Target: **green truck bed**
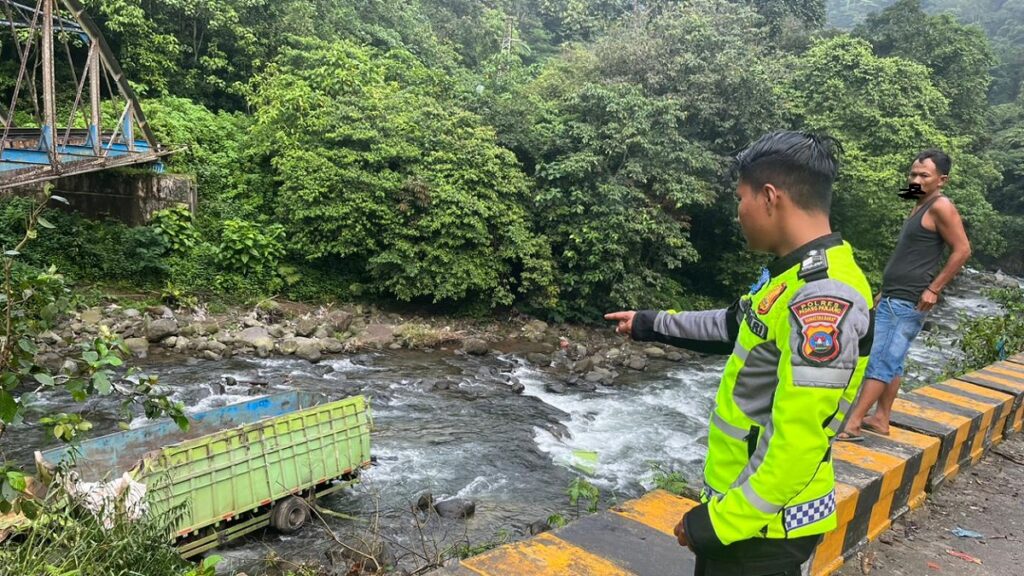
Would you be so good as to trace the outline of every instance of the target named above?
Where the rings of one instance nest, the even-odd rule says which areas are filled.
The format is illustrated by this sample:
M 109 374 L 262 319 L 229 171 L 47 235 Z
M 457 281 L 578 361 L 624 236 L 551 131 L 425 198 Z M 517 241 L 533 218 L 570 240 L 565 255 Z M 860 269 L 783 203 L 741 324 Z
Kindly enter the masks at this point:
M 73 456 L 66 447 L 43 453 L 44 459 L 55 464 L 70 457 L 84 480 L 95 482 L 133 468 L 135 479 L 147 485 L 151 514 L 172 511 L 180 515 L 174 530 L 183 556 L 190 556 L 271 524 L 286 533 L 297 529 L 308 516 L 307 502 L 355 483 L 360 470 L 370 465 L 370 431 L 372 424 L 366 400 L 360 395 L 322 404 L 316 395 L 293 392 L 246 401 L 193 415 L 190 430 L 184 433 L 171 423 L 163 422 L 82 442 Z

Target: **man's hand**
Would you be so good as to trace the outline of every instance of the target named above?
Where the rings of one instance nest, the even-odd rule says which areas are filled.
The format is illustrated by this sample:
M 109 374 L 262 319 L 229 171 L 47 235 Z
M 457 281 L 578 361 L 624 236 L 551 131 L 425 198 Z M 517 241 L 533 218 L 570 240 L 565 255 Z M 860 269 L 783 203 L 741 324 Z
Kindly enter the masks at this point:
M 938 294 L 929 289 L 926 289 L 922 294 L 916 307 L 917 310 L 923 312 L 928 312 L 935 306 L 938 301 Z
M 677 524 L 674 528 L 674 533 L 680 546 L 689 547 L 689 543 L 686 535 L 685 528 L 685 513 L 684 515 Z
M 636 311 L 621 311 L 617 312 L 609 313 L 604 316 L 605 320 L 619 322 L 615 328 L 617 333 L 629 336 L 632 334 L 632 325 L 633 319 L 636 314 Z

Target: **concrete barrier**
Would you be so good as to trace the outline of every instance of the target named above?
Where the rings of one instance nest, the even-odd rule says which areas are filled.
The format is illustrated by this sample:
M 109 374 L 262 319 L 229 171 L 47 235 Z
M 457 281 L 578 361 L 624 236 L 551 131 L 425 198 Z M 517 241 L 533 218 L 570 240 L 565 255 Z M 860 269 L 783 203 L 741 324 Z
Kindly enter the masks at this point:
M 1024 353 L 963 376 L 900 395 L 896 402 L 889 436 L 866 433 L 864 443 L 835 442 L 832 453 L 836 471 L 837 529 L 824 536 L 804 570 L 812 576 L 827 576 L 891 526 L 893 520 L 924 503 L 927 493 L 955 477 L 959 471 L 979 461 L 987 450 L 1020 429 L 1024 419 Z M 677 544 L 671 531 L 683 514 L 698 503 L 657 490 L 606 511 L 582 518 L 562 528 L 464 560 L 459 566 L 443 573 L 462 576 L 549 575 L 590 575 L 689 576 L 693 571 L 694 555 Z

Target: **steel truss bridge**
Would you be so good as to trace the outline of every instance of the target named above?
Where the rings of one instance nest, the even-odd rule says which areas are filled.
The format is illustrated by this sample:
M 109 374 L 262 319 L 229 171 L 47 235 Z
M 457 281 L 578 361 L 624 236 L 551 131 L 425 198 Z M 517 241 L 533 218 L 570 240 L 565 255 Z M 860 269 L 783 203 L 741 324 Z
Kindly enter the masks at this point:
M 116 167 L 149 164 L 158 172 L 162 170 L 161 157 L 170 153 L 158 144 L 135 95 L 114 55 L 95 22 L 86 14 L 80 0 L 0 0 L 0 66 L 16 65 L 15 77 L 0 83 L 0 190 L 39 183 L 58 178 Z M 58 86 L 54 63 L 59 59 L 62 66 L 64 85 Z M 115 112 L 120 111 L 116 123 L 111 121 Z M 58 118 L 58 100 L 62 112 Z

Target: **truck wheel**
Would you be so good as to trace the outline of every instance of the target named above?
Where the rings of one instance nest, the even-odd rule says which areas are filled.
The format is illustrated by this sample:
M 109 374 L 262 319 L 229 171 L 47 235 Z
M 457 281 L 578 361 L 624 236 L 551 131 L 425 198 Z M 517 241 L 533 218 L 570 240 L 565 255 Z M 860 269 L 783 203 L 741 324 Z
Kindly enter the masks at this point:
M 290 534 L 295 532 L 300 529 L 308 517 L 308 506 L 303 500 L 295 496 L 290 496 L 275 503 L 271 515 L 271 525 L 278 531 L 284 534 Z

